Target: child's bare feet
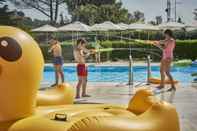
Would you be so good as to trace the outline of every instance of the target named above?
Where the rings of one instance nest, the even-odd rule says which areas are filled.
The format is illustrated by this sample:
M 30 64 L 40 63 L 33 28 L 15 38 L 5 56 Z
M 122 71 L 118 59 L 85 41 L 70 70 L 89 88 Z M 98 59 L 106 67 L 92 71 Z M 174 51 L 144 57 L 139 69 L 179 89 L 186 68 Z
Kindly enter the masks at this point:
M 81 96 L 83 97 L 92 97 L 89 95 L 85 94 L 83 95 Z
M 156 87 L 159 91 L 160 90 L 164 88 L 164 86 L 160 85 Z
M 75 99 L 80 99 L 80 96 L 76 96 Z
M 171 88 L 167 90 L 167 92 L 176 91 L 176 87 L 171 87 Z
M 49 87 L 54 87 L 58 85 L 56 82 L 55 84 L 53 84 Z

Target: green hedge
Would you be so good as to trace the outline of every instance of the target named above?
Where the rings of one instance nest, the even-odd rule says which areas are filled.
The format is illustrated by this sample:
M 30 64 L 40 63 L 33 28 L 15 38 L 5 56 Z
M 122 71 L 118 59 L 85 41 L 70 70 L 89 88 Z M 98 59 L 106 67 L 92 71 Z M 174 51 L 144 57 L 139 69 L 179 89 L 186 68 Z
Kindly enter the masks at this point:
M 142 42 L 130 41 L 99 41 L 98 43 L 100 44 L 102 48 L 110 48 L 109 52 L 104 51 L 106 52 L 101 53 L 101 58 L 103 61 L 110 60 L 116 61 L 117 60 L 128 60 L 128 57 L 130 53 L 129 47 L 130 48 L 132 49 L 131 53 L 132 53 L 133 58 L 142 60 L 143 58 L 144 60 L 149 53 L 155 61 L 161 60 L 160 59 L 160 57 L 162 53 L 159 49 L 153 46 Z M 197 57 L 197 40 L 177 40 L 176 47 L 174 54 L 175 55 L 175 59 L 179 60 L 182 59 L 188 59 L 195 60 Z M 65 62 L 70 62 L 74 60 L 73 55 L 73 47 L 71 43 L 72 42 L 64 42 L 64 44 L 62 45 L 64 60 L 65 58 Z M 41 48 L 44 55 L 45 60 L 48 62 L 50 62 L 52 57 L 51 54 L 48 53 L 49 46 L 47 45 L 40 45 Z M 126 49 L 124 50 L 111 50 L 111 48 L 114 49 L 124 48 Z M 91 43 L 88 48 L 92 48 Z M 127 47 L 128 50 L 126 50 Z
M 106 42 L 102 42 L 101 45 L 103 47 L 121 48 L 142 48 L 142 51 L 132 51 L 132 54 L 134 58 L 145 58 L 147 54 L 152 54 L 152 57 L 156 60 L 158 60 L 158 56 L 157 56 L 152 53 L 159 53 L 161 56 L 162 52 L 159 49 L 150 45 L 143 43 L 136 42 L 132 41 L 133 42 L 128 42 L 112 41 L 114 42 L 104 41 Z M 197 40 L 177 40 L 176 44 L 175 53 L 174 51 L 175 59 L 189 59 L 193 60 L 197 59 Z M 128 59 L 129 51 L 112 51 L 112 55 L 111 58 L 114 59 Z M 143 53 L 143 49 L 145 49 L 148 51 L 144 51 Z M 108 44 L 109 43 L 111 44 Z
M 155 53 L 160 54 L 159 50 L 157 50 L 158 49 L 150 45 L 144 43 L 133 41 L 103 41 L 105 42 L 100 42 L 100 45 L 105 48 L 116 48 L 114 49 L 121 48 L 125 48 L 125 50 L 116 50 L 112 51 L 108 54 L 108 58 L 112 58 L 110 59 L 114 61 L 119 60 L 128 60 L 129 54 L 130 54 L 130 50 L 128 49 L 132 49 L 131 52 L 131 53 L 133 57 L 133 58 L 142 59 L 146 58 L 147 55 L 152 53 L 154 49 L 157 52 Z M 161 59 L 157 56 L 153 56 L 155 60 Z M 102 55 L 104 55 L 104 58 L 106 54 L 107 56 L 107 53 Z
M 184 41 L 177 40 L 177 43 L 175 51 L 175 57 L 179 59 L 189 59 L 193 60 L 197 59 L 197 40 L 182 40 Z

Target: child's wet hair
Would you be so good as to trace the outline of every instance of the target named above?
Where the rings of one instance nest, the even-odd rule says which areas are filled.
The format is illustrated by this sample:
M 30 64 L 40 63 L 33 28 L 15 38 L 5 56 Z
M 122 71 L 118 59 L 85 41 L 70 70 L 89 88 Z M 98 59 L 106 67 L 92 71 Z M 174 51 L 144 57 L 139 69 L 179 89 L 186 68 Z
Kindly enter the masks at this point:
M 77 40 L 77 46 L 80 44 L 86 44 L 88 42 L 83 38 L 81 38 Z
M 170 37 L 174 37 L 173 32 L 172 30 L 168 29 L 164 31 L 164 34 L 166 34 L 170 36 Z
M 53 36 L 48 37 L 51 39 L 48 41 L 48 44 L 51 44 L 52 41 L 58 41 L 57 37 Z
M 57 37 L 54 35 L 50 35 L 47 37 L 51 40 L 57 40 Z

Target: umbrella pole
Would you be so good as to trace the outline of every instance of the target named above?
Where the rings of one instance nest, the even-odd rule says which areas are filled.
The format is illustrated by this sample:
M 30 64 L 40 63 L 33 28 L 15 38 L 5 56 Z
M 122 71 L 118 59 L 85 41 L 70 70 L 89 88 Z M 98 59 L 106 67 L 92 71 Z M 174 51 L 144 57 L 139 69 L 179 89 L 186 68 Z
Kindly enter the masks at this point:
M 132 38 L 132 36 L 135 40 L 135 36 L 133 31 L 132 31 L 130 32 L 129 33 L 129 40 L 133 39 Z
M 95 57 L 95 62 L 98 63 L 98 55 L 97 50 L 98 52 L 97 39 L 97 33 L 96 31 L 95 37 L 95 41 L 96 45 L 95 50 L 96 50 Z
M 73 30 L 71 33 L 72 33 L 72 43 L 74 44 L 73 34 Z
M 47 39 L 46 43 L 48 43 L 48 32 L 46 34 L 47 36 L 47 38 L 46 41 Z
M 122 41 L 122 30 L 121 32 L 121 43 Z
M 100 50 L 100 45 L 99 45 L 97 40 L 98 36 L 97 31 L 96 34 L 96 45 L 98 48 L 97 61 L 97 63 L 100 63 L 101 62 L 100 53 L 101 55 Z
M 107 39 L 109 42 L 109 35 L 110 35 L 109 31 L 107 31 Z
M 149 54 L 147 57 L 147 85 L 150 85 L 151 71 L 151 58 Z
M 134 78 L 133 69 L 133 61 L 131 53 L 131 46 L 130 48 L 129 61 L 129 75 L 128 73 L 129 77 L 128 75 L 129 79 L 128 83 L 129 89 L 129 95 L 132 94 L 131 91 L 132 93 L 131 89 L 133 89 L 133 94 L 135 91 L 134 83 L 134 79 L 133 76 Z

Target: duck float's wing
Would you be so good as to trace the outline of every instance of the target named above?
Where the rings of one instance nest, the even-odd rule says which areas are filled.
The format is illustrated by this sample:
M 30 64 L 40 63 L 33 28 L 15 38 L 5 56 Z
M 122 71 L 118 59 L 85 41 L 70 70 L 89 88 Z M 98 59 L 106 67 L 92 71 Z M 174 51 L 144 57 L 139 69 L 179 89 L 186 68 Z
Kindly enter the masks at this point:
M 146 131 L 179 131 L 179 125 L 178 116 L 176 111 L 174 107 L 167 103 L 158 101 L 150 92 L 143 90 L 137 92 L 133 99 L 129 104 L 128 108 L 121 107 L 113 105 L 104 105 L 100 104 L 92 105 L 73 105 L 65 106 L 65 108 L 58 111 L 51 112 L 44 115 L 40 115 L 25 119 L 20 121 L 16 123 L 11 127 L 9 131 Z
M 166 112 L 166 110 L 160 110 L 160 106 L 156 106 L 152 108 L 151 109 L 151 110 L 146 112 L 144 115 L 136 116 L 132 113 L 125 110 L 120 111 L 112 108 L 111 111 L 109 111 L 95 110 L 84 112 L 80 112 L 79 114 L 76 112 L 72 114 L 76 114 L 75 116 L 71 116 L 69 117 L 70 114 L 65 112 L 68 116 L 68 119 L 64 118 L 63 114 L 54 114 L 53 118 L 41 116 L 37 116 L 28 118 L 20 121 L 16 123 L 11 127 L 9 131 L 146 131 L 179 131 L 179 127 L 178 123 L 174 122 L 177 120 L 176 116 L 170 116 L 170 114 L 175 112 Z M 55 120 L 55 115 L 59 115 L 60 118 L 56 119 Z M 110 113 L 111 112 L 119 112 L 118 114 Z M 165 113 L 162 112 L 165 111 Z

